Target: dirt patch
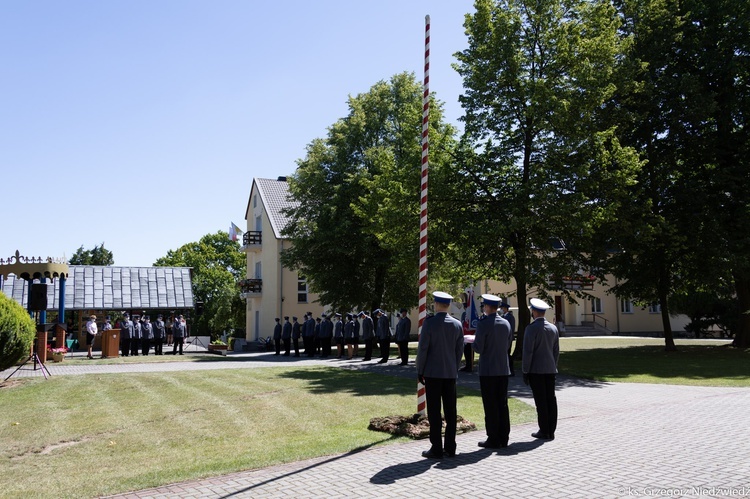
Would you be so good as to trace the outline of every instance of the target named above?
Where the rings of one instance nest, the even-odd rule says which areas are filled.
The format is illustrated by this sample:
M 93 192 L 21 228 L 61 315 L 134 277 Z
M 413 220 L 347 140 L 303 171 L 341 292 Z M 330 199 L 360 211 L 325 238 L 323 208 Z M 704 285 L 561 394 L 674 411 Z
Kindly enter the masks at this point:
M 429 423 L 427 417 L 417 414 L 410 416 L 388 416 L 380 418 L 372 418 L 368 427 L 370 430 L 386 432 L 391 434 L 410 437 L 408 438 L 421 439 L 429 437 Z M 461 433 L 476 430 L 476 425 L 460 416 L 457 416 L 457 433 Z M 443 419 L 443 429 L 446 423 Z

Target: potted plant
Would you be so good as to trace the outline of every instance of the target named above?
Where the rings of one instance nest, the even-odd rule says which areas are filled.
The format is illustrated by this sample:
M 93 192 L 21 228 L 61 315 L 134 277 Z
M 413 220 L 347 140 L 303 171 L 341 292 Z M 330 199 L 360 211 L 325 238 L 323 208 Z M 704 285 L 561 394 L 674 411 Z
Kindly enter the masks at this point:
M 224 341 L 218 340 L 213 340 L 208 346 L 208 350 L 220 353 L 225 356 L 227 351 L 228 345 Z
M 48 354 L 50 354 L 54 362 L 62 362 L 64 359 L 66 352 L 67 354 L 67 349 L 64 347 L 60 347 L 58 348 L 48 348 Z

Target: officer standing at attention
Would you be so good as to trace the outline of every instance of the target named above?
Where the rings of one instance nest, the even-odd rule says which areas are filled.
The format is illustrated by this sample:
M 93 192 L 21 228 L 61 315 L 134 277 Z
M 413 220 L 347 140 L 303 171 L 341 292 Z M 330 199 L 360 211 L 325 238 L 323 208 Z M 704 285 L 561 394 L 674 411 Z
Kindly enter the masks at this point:
M 522 367 L 524 384 L 530 385 L 535 403 L 537 412 L 539 428 L 537 432 L 532 433 L 532 437 L 547 440 L 554 440 L 557 423 L 558 408 L 555 393 L 555 381 L 559 356 L 559 337 L 557 327 L 545 320 L 545 311 L 551 307 L 541 299 L 531 298 L 530 305 L 533 322 L 525 328 L 523 343 L 523 352 Z
M 457 407 L 456 402 L 456 381 L 463 351 L 463 330 L 460 322 L 447 313 L 453 298 L 450 294 L 437 291 L 433 293 L 435 303 L 435 315 L 424 320 L 419 341 L 416 364 L 419 381 L 425 385 L 427 415 L 429 420 L 431 449 L 422 452 L 423 457 L 437 459 L 456 456 L 456 444 Z M 441 436 L 442 425 L 441 410 L 441 401 L 446 424 L 444 445 Z
M 411 322 L 408 316 L 408 311 L 405 307 L 400 310 L 400 319 L 396 326 L 395 335 L 395 341 L 398 347 L 402 366 L 408 365 L 408 345 L 411 328 Z
M 516 320 L 510 308 L 510 304 L 506 301 L 501 301 L 500 308 L 502 312 L 502 317 L 508 321 L 510 326 L 512 338 L 515 334 Z M 509 360 L 509 364 L 511 376 L 515 376 L 514 366 L 513 359 L 511 355 L 511 345 L 509 344 L 508 350 Z
M 334 318 L 334 340 L 337 346 L 337 351 L 338 353 L 337 358 L 341 358 L 343 355 L 343 351 L 344 339 L 343 332 L 342 315 L 339 313 L 335 313 Z
M 330 313 L 322 315 L 323 319 L 321 326 L 321 357 L 326 358 L 331 355 L 331 343 L 333 335 L 333 323 L 330 317 Z
M 363 361 L 370 361 L 372 354 L 374 335 L 374 324 L 371 317 L 367 313 L 367 311 L 361 311 L 357 316 L 362 319 L 362 336 L 365 346 L 365 352 Z
M 166 334 L 166 329 L 165 324 L 163 320 L 163 315 L 159 314 L 157 317 L 157 319 L 153 325 L 154 337 L 154 347 L 155 355 L 163 355 L 163 344 L 165 340 Z
M 130 348 L 131 346 L 131 352 L 130 352 L 132 356 L 138 356 L 141 340 L 141 334 L 142 330 L 141 325 L 140 316 L 134 314 L 133 319 L 133 327 L 131 335 Z
M 276 356 L 280 355 L 281 344 L 282 336 L 282 327 L 280 323 L 280 318 L 275 318 L 275 324 L 274 328 L 273 337 L 275 349 L 275 354 Z
M 285 351 L 284 356 L 290 356 L 291 345 L 292 329 L 292 325 L 289 321 L 289 317 L 285 315 L 284 319 L 285 321 L 282 330 L 282 339 L 284 346 Z
M 378 309 L 373 313 L 377 319 L 376 331 L 376 335 L 380 343 L 380 352 L 381 358 L 377 363 L 387 363 L 389 359 L 390 349 L 390 323 L 385 311 Z
M 141 343 L 142 353 L 145 357 L 149 354 L 151 344 L 154 338 L 153 327 L 150 321 L 150 317 L 147 315 L 143 317 L 143 322 L 141 326 Z
M 121 336 L 121 353 L 123 357 L 128 357 L 130 350 L 130 345 L 131 337 L 133 333 L 134 326 L 130 318 L 128 313 L 124 313 L 123 317 L 120 322 Z
M 295 352 L 295 357 L 300 357 L 299 350 L 299 339 L 301 335 L 301 327 L 296 316 L 293 316 L 292 333 L 292 337 L 293 345 Z
M 509 323 L 497 312 L 500 298 L 490 294 L 482 295 L 484 310 L 486 315 L 478 321 L 473 349 L 480 355 L 479 376 L 481 393 L 485 415 L 485 421 L 487 440 L 479 443 L 479 447 L 490 448 L 494 449 L 507 447 L 510 430 L 510 425 L 507 395 L 508 389 L 508 378 L 510 374 L 508 350 L 512 340 L 512 335 Z
M 179 355 L 183 355 L 183 350 L 184 340 L 186 336 L 186 325 L 182 321 L 183 318 L 182 315 L 178 315 L 174 322 L 172 327 L 173 339 L 173 355 L 177 354 L 178 347 L 179 345 Z

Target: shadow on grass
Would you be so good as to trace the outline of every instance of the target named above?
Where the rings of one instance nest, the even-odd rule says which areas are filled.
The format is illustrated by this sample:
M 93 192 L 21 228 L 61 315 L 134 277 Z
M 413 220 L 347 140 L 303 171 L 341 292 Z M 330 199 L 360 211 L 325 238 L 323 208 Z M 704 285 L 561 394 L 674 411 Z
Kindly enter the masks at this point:
M 410 383 L 408 378 L 396 377 L 383 373 L 384 375 L 352 369 L 344 369 L 333 367 L 322 367 L 318 368 L 308 368 L 292 369 L 279 373 L 279 377 L 306 381 L 305 389 L 314 394 L 349 393 L 359 396 L 373 396 L 399 394 L 414 393 L 416 382 Z
M 679 346 L 677 351 L 667 352 L 664 347 L 655 345 L 570 351 L 560 353 L 559 369 L 566 374 L 594 380 L 604 380 L 615 381 L 642 376 L 648 376 L 663 379 L 683 378 L 689 380 L 717 380 L 721 379 L 742 384 L 750 384 L 750 349 L 736 349 L 726 345 L 716 346 L 703 345 Z
M 313 470 L 319 467 L 356 454 L 364 451 L 376 445 L 384 444 L 391 440 L 398 438 L 400 438 L 394 435 L 387 439 L 356 448 L 342 455 L 332 457 L 297 470 L 266 480 L 224 496 L 218 496 L 224 498 L 244 495 L 246 493 L 251 491 L 256 488 L 285 479 L 286 478 L 304 472 Z

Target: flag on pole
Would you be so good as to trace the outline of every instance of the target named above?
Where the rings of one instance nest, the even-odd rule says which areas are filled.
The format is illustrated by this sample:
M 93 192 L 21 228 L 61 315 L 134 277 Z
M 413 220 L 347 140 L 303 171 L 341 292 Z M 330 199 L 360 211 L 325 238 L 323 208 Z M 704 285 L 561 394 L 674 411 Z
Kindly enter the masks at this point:
M 465 335 L 469 334 L 473 334 L 476 330 L 478 322 L 478 307 L 476 303 L 474 286 L 470 286 L 465 290 L 467 297 L 467 301 L 465 313 L 462 323 Z
M 240 236 L 243 232 L 232 222 L 231 224 L 230 222 L 229 236 L 232 241 L 237 241 L 239 234 Z

